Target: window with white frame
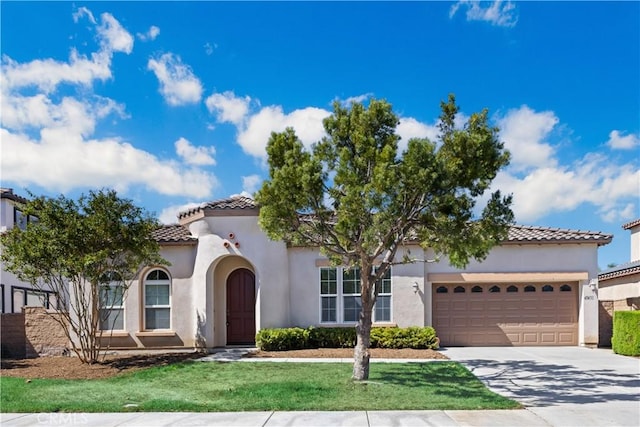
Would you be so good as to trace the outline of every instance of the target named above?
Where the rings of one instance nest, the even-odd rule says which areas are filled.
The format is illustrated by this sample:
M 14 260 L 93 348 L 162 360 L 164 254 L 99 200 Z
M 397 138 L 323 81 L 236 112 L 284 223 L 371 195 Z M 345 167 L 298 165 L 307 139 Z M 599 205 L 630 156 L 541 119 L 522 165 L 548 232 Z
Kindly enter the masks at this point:
M 100 330 L 124 330 L 124 307 L 123 303 L 124 291 L 124 287 L 122 283 L 116 279 L 100 286 Z
M 144 282 L 144 299 L 145 303 L 144 330 L 170 329 L 171 309 L 170 301 L 171 287 L 171 281 L 168 275 L 164 270 L 156 269 L 148 273 Z
M 320 267 L 320 319 L 321 323 L 346 323 L 357 322 L 361 307 L 361 283 L 360 270 L 355 268 Z M 374 307 L 373 318 L 374 322 L 391 322 L 391 272 L 389 268 L 383 278 L 376 283 L 378 294 L 377 302 Z

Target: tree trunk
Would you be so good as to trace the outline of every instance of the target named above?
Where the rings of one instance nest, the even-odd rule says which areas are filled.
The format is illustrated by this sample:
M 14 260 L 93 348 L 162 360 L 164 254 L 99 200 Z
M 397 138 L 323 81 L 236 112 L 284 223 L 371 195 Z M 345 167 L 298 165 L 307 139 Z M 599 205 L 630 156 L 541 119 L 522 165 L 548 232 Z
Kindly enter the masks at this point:
M 372 322 L 372 305 L 368 300 L 367 303 L 368 307 L 365 307 L 365 303 L 363 300 L 363 305 L 356 328 L 357 340 L 354 352 L 354 357 L 353 374 L 352 379 L 359 381 L 368 380 L 369 376 L 370 354 L 370 337 Z

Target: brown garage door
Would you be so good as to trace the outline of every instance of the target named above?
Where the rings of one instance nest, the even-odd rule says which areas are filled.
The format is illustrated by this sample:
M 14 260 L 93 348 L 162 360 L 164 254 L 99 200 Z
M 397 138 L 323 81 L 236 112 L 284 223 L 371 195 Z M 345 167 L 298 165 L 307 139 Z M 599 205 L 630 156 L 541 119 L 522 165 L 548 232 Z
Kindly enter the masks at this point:
M 433 324 L 442 346 L 533 346 L 578 345 L 578 336 L 577 283 L 519 284 L 447 284 L 433 284 Z

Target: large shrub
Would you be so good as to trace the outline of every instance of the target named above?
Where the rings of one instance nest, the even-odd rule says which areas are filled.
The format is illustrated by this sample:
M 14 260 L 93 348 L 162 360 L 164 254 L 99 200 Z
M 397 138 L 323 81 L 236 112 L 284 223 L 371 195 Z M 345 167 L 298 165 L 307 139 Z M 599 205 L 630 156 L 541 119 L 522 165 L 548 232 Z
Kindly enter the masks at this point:
M 353 348 L 356 343 L 356 333 L 354 327 L 310 327 L 305 329 L 297 328 L 263 329 L 257 334 L 256 341 L 259 348 L 266 351 L 282 351 L 309 348 Z M 406 328 L 392 327 L 373 327 L 371 331 L 371 347 L 397 349 L 403 348 L 426 349 L 437 349 L 439 341 L 434 329 L 430 327 L 410 327 Z
M 309 336 L 309 330 L 296 327 L 294 328 L 283 328 L 263 329 L 259 331 L 256 337 L 256 344 L 261 350 L 270 351 L 278 351 L 295 350 L 308 348 Z
M 613 332 L 612 343 L 613 351 L 618 354 L 632 356 L 640 356 L 640 311 L 615 311 L 613 319 Z

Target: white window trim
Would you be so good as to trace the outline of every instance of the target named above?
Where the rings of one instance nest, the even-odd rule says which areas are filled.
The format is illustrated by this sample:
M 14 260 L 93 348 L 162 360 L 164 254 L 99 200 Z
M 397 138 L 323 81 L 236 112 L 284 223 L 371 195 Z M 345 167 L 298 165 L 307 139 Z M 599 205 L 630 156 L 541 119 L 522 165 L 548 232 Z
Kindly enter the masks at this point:
M 344 297 L 355 296 L 360 297 L 362 293 L 343 293 L 343 273 L 346 267 L 338 267 L 322 266 L 317 269 L 318 271 L 317 289 L 319 298 L 318 324 L 338 326 L 341 325 L 355 325 L 358 321 L 344 321 Z M 336 294 L 322 294 L 321 284 L 322 278 L 322 269 L 336 269 Z M 335 297 L 336 301 L 336 321 L 322 321 L 322 303 L 323 297 Z M 389 269 L 390 293 L 379 293 L 377 297 L 384 296 L 390 296 L 390 301 L 389 320 L 375 321 L 376 309 L 375 304 L 372 313 L 372 323 L 377 324 L 387 324 L 392 323 L 393 315 L 393 291 L 391 266 Z
M 172 331 L 173 322 L 172 321 L 173 316 L 172 313 L 172 277 L 165 269 L 153 268 L 146 273 L 144 277 L 142 293 L 142 301 L 143 311 L 142 315 L 143 331 L 147 332 L 164 331 Z M 157 308 L 169 308 L 169 328 L 159 328 L 151 329 L 146 326 L 146 308 L 156 309 Z M 169 289 L 169 299 L 168 304 L 157 304 L 147 305 L 146 300 L 147 285 L 168 285 Z M 151 280 L 146 278 L 155 270 L 159 270 L 163 272 L 168 276 L 168 280 Z

